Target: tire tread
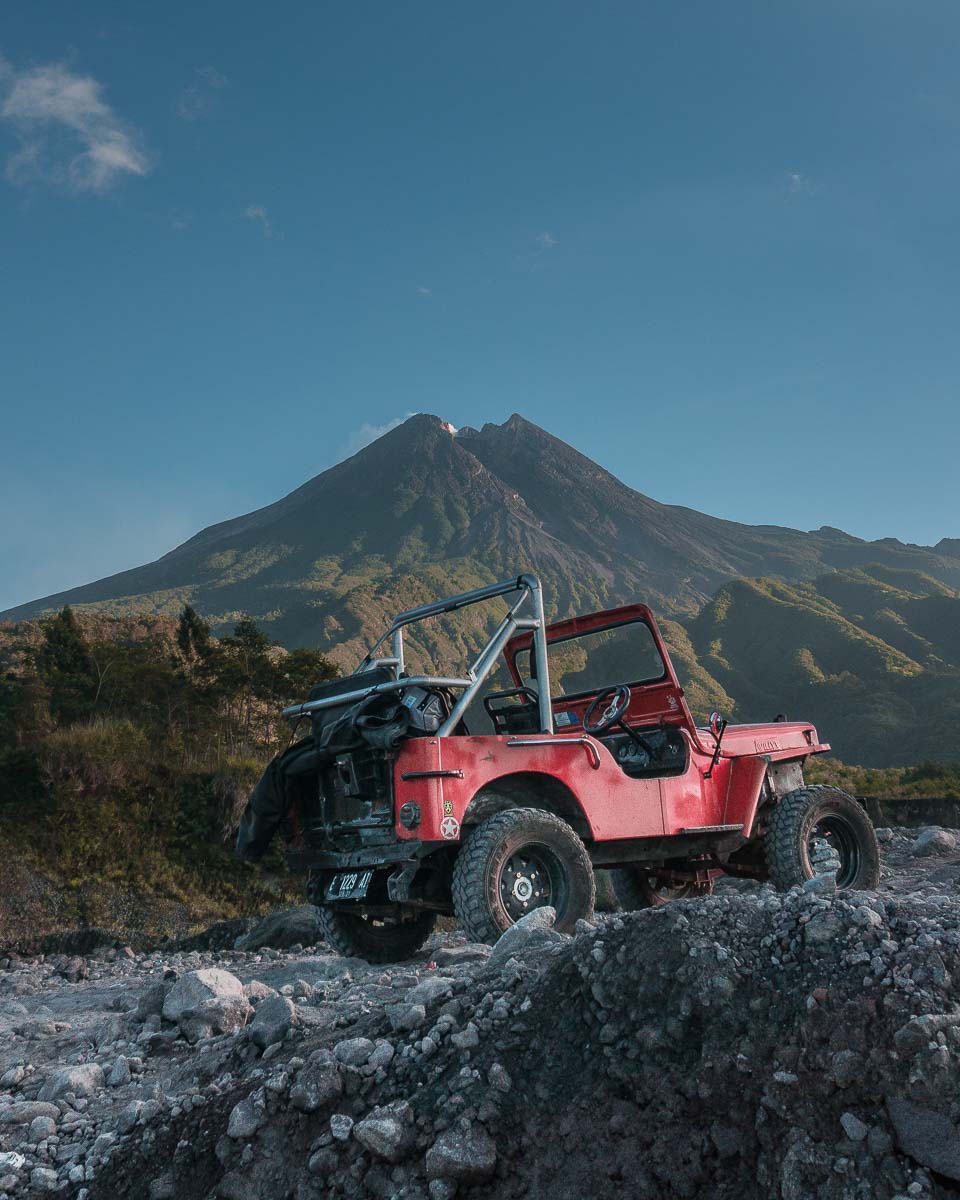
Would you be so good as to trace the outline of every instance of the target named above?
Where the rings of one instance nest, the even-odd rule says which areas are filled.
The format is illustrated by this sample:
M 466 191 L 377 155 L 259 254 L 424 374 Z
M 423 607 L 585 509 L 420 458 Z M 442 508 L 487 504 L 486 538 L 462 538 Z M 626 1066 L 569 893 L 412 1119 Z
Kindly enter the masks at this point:
M 802 825 L 810 808 L 825 793 L 835 793 L 857 806 L 857 801 L 839 789 L 828 785 L 808 784 L 787 794 L 773 806 L 764 840 L 764 847 L 770 879 L 778 890 L 787 891 L 805 878 L 799 852 Z M 878 879 L 872 879 L 866 886 L 875 887 Z M 864 821 L 872 828 L 869 818 L 864 812 Z
M 485 901 L 483 881 L 485 866 L 500 840 L 515 828 L 529 822 L 531 817 L 553 828 L 569 841 L 573 839 L 571 848 L 576 850 L 581 860 L 579 866 L 589 874 L 591 912 L 595 903 L 595 883 L 590 859 L 582 842 L 568 823 L 547 810 L 531 808 L 514 808 L 502 811 L 486 819 L 473 829 L 462 844 L 454 865 L 452 885 L 452 894 L 454 909 L 460 923 L 469 938 L 474 941 L 491 943 L 497 940 L 502 932 Z

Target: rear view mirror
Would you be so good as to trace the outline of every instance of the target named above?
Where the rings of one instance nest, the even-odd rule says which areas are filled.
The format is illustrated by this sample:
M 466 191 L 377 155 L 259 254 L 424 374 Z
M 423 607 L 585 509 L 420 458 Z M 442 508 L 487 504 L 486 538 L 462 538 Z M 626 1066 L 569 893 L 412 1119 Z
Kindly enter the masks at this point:
M 719 740 L 722 734 L 723 728 L 726 723 L 721 716 L 719 712 L 715 711 L 710 714 L 709 723 L 710 731 L 715 740 Z

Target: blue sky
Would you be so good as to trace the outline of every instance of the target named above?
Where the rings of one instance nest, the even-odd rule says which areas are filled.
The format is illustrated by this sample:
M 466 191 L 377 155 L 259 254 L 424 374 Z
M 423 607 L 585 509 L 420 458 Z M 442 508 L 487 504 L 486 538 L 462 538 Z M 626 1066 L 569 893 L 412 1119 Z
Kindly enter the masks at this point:
M 960 8 L 952 1 L 577 2 L 255 5 L 236 0 L 182 6 L 37 0 L 5 9 L 0 42 L 0 608 L 152 559 L 207 524 L 268 503 L 353 450 L 373 431 L 415 410 L 474 426 L 519 412 L 572 443 L 647 495 L 731 518 L 929 542 L 960 534 L 958 469 L 960 100 Z

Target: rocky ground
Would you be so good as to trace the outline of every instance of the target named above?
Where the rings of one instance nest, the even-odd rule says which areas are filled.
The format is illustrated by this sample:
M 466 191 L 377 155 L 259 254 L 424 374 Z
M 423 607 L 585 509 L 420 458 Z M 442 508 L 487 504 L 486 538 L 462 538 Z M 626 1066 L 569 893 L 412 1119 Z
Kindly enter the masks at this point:
M 313 910 L 299 910 L 234 944 L 238 928 L 222 926 L 190 943 L 145 953 L 100 945 L 92 934 L 45 956 L 0 955 L 0 1198 L 39 1195 L 248 1200 L 336 1197 L 609 1197 L 919 1198 L 952 1196 L 960 1187 L 960 1013 L 952 981 L 960 978 L 960 842 L 949 831 L 883 830 L 884 873 L 877 893 L 837 893 L 827 876 L 783 896 L 759 885 L 724 883 L 715 895 L 638 913 L 604 915 L 569 939 L 550 928 L 549 911 L 532 915 L 491 947 L 468 945 L 455 933 L 437 934 L 417 960 L 384 968 L 335 957 L 316 944 Z

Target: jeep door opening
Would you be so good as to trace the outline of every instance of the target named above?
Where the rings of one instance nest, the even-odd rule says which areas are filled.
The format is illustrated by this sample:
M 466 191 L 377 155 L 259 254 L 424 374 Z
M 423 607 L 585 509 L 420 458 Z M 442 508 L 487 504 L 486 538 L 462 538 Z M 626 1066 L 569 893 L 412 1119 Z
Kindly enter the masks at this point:
M 283 710 L 293 723 L 310 720 L 311 732 L 270 764 L 251 796 L 238 836 L 238 851 L 249 860 L 261 857 L 276 829 L 282 830 L 288 864 L 309 871 L 309 899 L 319 907 L 324 936 L 338 951 L 381 962 L 405 958 L 423 946 L 439 914 L 455 914 L 471 940 L 493 941 L 512 923 L 539 906 L 552 905 L 560 929 L 569 931 L 594 908 L 594 867 L 612 868 L 618 900 L 629 910 L 711 890 L 714 877 L 725 872 L 791 886 L 813 876 L 818 853 L 831 846 L 839 887 L 870 888 L 879 880 L 879 855 L 874 831 L 861 805 L 838 789 L 804 786 L 803 765 L 808 756 L 830 750 L 808 721 L 729 726 L 715 713 L 706 729 L 695 724 L 652 611 L 641 603 L 545 624 L 542 588 L 536 576 L 524 575 L 400 613 L 351 676 L 314 687 L 306 701 Z M 407 675 L 405 664 L 405 627 L 500 597 L 509 609 L 465 675 Z M 510 688 L 482 693 L 497 666 L 509 673 Z

